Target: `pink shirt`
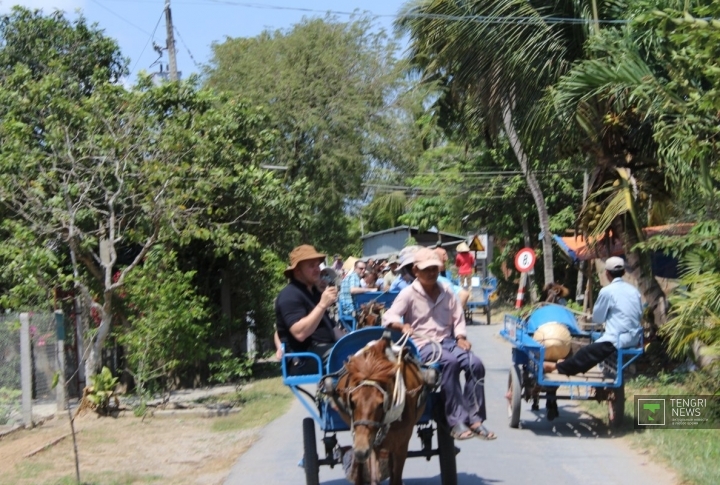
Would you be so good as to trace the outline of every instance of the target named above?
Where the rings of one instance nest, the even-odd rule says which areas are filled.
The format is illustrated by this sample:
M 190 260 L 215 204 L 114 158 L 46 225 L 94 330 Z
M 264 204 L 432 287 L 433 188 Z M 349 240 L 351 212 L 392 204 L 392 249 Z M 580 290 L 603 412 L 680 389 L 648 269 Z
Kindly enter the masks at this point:
M 455 338 L 461 335 L 466 336 L 466 326 L 462 306 L 450 288 L 439 284 L 441 291 L 435 302 L 426 294 L 419 281 L 415 280 L 412 284 L 401 291 L 395 299 L 391 307 L 382 316 L 383 327 L 395 323 L 409 323 L 414 331 L 421 333 L 439 342 L 447 338 Z M 427 344 L 426 340 L 414 339 L 415 343 L 419 349 Z

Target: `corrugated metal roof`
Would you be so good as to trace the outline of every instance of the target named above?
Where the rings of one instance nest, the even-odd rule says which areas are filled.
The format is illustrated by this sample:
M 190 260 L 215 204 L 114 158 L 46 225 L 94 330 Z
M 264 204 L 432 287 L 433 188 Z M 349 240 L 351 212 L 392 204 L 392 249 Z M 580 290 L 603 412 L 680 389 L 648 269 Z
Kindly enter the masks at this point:
M 396 226 L 396 227 L 384 230 L 370 233 L 361 236 L 361 239 L 366 239 L 380 235 L 385 234 L 396 232 L 406 231 L 415 232 L 415 233 L 419 232 L 419 228 L 412 226 L 403 225 L 401 226 Z M 423 232 L 439 234 L 443 236 L 455 238 L 459 240 L 465 240 L 467 237 L 438 230 L 434 227 Z

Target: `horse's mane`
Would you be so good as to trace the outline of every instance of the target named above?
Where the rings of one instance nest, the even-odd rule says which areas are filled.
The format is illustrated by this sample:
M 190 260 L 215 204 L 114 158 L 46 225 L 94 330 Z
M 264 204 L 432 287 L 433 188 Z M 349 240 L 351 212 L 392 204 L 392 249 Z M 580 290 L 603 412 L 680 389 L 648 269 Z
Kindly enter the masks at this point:
M 372 380 L 382 382 L 387 382 L 391 381 L 397 368 L 395 363 L 391 362 L 384 354 L 380 352 L 375 347 L 369 347 L 362 353 L 351 358 L 344 366 L 352 380 Z

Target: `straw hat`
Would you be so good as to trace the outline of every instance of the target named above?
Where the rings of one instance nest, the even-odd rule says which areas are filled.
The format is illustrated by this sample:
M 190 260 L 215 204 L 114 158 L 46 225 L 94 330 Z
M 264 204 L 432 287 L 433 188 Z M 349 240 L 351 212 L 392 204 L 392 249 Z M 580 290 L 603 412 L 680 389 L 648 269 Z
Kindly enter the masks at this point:
M 469 246 L 464 242 L 462 242 L 457 246 L 456 250 L 461 253 L 464 252 L 469 252 L 470 250 Z
M 287 267 L 284 272 L 285 276 L 289 278 L 294 270 L 301 261 L 314 260 L 319 259 L 324 261 L 326 255 L 318 252 L 312 245 L 302 245 L 293 249 L 290 255 L 290 266 Z

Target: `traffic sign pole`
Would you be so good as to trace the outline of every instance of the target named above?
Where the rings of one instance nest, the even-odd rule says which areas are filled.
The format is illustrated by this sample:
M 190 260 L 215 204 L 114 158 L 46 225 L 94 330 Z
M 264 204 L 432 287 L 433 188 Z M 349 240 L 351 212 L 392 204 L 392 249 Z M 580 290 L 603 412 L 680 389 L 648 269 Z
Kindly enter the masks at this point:
M 536 259 L 534 250 L 530 248 L 523 248 L 516 254 L 515 261 L 515 267 L 521 274 L 515 308 L 518 309 L 522 307 L 524 299 L 524 293 L 528 278 L 528 273 L 533 269 Z
M 526 272 L 521 273 L 519 286 L 517 296 L 515 307 L 517 309 L 521 308 L 523 304 L 524 298 L 524 293 L 526 284 L 527 274 Z

